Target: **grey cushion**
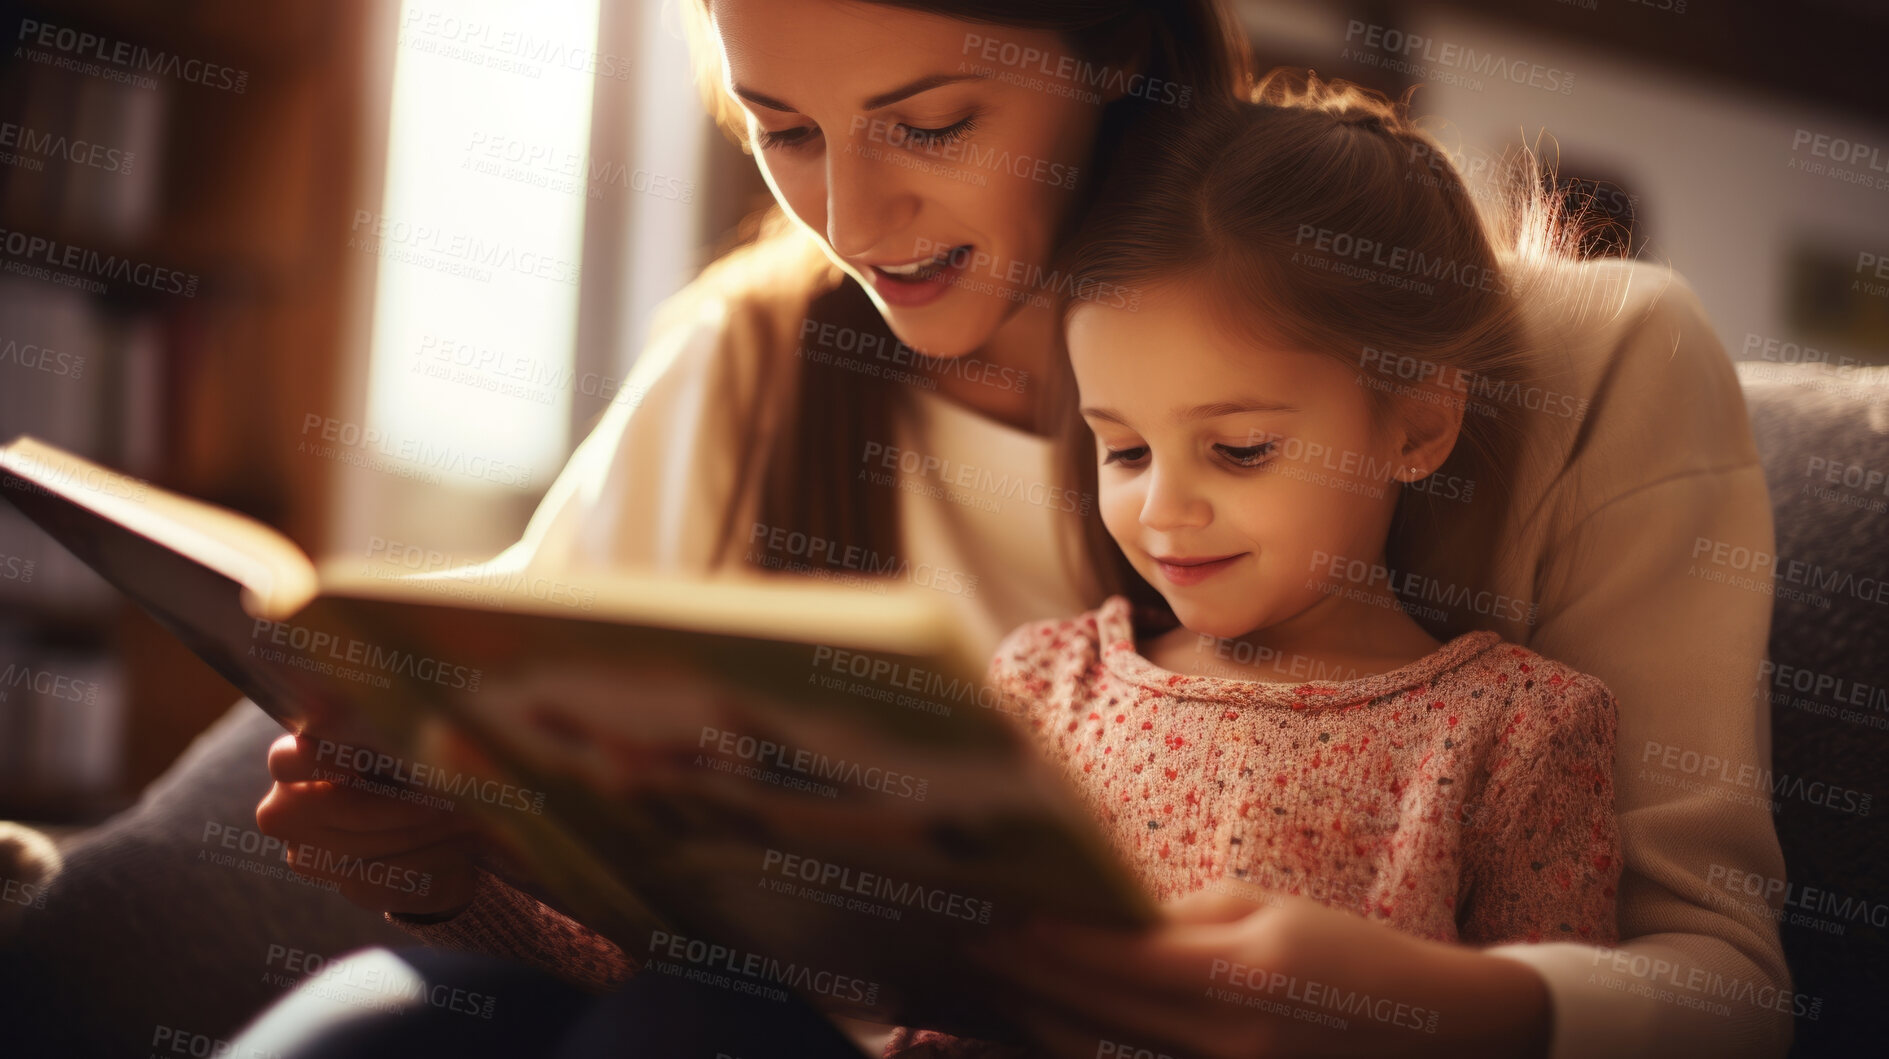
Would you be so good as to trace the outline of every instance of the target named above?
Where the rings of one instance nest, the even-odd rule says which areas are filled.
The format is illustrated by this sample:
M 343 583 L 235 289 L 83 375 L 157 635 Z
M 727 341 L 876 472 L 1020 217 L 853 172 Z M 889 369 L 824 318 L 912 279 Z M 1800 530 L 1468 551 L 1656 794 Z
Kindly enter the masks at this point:
M 1841 934 L 1789 917 L 1779 924 L 1797 989 L 1807 1005 L 1821 1000 L 1816 1018 L 1798 1017 L 1793 1056 L 1877 1054 L 1886 1028 L 1882 998 L 1889 995 L 1889 903 L 1889 810 L 1885 763 L 1889 761 L 1889 586 L 1889 431 L 1889 369 L 1846 371 L 1759 363 L 1739 366 L 1756 438 L 1763 459 L 1775 516 L 1779 564 L 1802 564 L 1779 579 L 1769 651 L 1774 669 L 1769 686 L 1776 816 L 1792 901 L 1787 910 L 1844 927 Z M 1854 811 L 1863 794 L 1874 796 L 1865 814 Z
M 133 807 L 87 834 L 67 851 L 65 868 L 47 891 L 45 905 L 23 917 L 15 940 L 0 957 L 0 1003 L 6 1055 L 144 1056 L 162 1050 L 152 1046 L 159 1029 L 224 1041 L 297 978 L 287 965 L 291 949 L 329 956 L 371 944 L 411 945 L 410 937 L 329 891 L 210 859 L 220 855 L 281 868 L 280 858 L 244 857 L 242 846 L 256 844 L 254 807 L 269 788 L 265 749 L 283 730 L 245 699 L 205 732 Z M 238 845 L 233 851 L 220 844 L 224 834 Z

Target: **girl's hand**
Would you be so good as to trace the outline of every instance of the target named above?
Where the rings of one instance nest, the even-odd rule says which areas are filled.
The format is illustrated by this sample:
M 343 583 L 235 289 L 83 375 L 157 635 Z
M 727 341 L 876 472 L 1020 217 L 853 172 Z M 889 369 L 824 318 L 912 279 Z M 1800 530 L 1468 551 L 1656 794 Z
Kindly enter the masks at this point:
M 307 877 L 332 881 L 347 900 L 371 911 L 442 917 L 461 911 L 471 900 L 479 842 L 469 810 L 462 805 L 450 810 L 405 800 L 379 789 L 364 789 L 362 775 L 331 755 L 324 761 L 320 748 L 335 746 L 307 735 L 285 735 L 271 746 L 267 765 L 275 784 L 257 807 L 257 827 L 265 834 L 285 842 L 290 868 Z
M 1303 898 L 1283 897 L 1270 904 L 1204 892 L 1165 905 L 1165 922 L 1140 934 L 1040 922 L 985 950 L 991 972 L 1016 991 L 1015 1017 L 1055 1056 L 1226 1059 L 1268 1056 L 1403 1055 L 1546 1055 L 1551 1011 L 1545 985 L 1535 971 L 1520 963 L 1422 939 Z

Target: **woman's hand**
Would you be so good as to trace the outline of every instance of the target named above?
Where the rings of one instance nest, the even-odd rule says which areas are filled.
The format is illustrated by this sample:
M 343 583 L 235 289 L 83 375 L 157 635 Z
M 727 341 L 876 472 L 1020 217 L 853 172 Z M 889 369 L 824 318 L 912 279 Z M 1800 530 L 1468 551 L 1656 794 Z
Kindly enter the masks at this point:
M 1411 1055 L 1545 1056 L 1551 1015 L 1545 984 L 1531 967 L 1466 948 L 1426 941 L 1303 898 L 1282 897 L 1269 904 L 1204 892 L 1164 906 L 1164 923 L 1140 933 L 1038 923 L 987 949 L 989 967 L 1018 997 L 1011 1012 L 1054 1055 L 1072 1057 L 1211 1057 Z
M 323 761 L 320 749 L 335 746 L 306 735 L 285 735 L 271 746 L 267 763 L 275 784 L 256 809 L 259 830 L 286 843 L 289 865 L 300 875 L 334 882 L 347 900 L 371 911 L 443 917 L 463 909 L 471 900 L 479 838 L 469 812 L 462 805 L 449 810 L 402 799 L 387 791 L 387 782 L 367 779 L 333 754 Z

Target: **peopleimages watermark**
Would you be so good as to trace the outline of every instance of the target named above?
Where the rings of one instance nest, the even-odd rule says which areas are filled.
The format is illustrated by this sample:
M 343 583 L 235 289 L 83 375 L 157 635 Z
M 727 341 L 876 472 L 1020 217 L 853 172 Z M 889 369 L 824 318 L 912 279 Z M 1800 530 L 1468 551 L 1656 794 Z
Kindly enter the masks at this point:
M 1889 282 L 1880 282 L 1889 280 L 1889 256 L 1862 250 L 1858 255 L 1857 263 L 1854 270 L 1859 278 L 1852 282 L 1851 289 L 1872 297 L 1883 297 L 1889 294 Z
M 1030 372 L 972 356 L 930 357 L 886 333 L 859 329 L 808 318 L 802 321 L 797 355 L 811 363 L 837 367 L 930 390 L 936 389 L 939 379 L 948 378 L 1022 394 L 1030 381 Z
M 0 346 L 0 364 L 10 363 L 19 370 L 36 372 L 56 377 L 78 380 L 83 378 L 87 358 L 82 354 L 74 354 L 54 350 L 38 344 L 8 338 Z
M 962 61 L 958 70 L 1022 87 L 1097 104 L 1111 97 L 1136 98 L 1185 109 L 1194 95 L 1192 86 L 1149 76 L 1137 69 L 1093 63 L 1066 52 L 1053 52 L 978 33 L 967 33 L 960 54 L 985 65 Z
M 637 404 L 647 392 L 643 385 L 630 385 L 626 379 L 594 372 L 579 373 L 566 361 L 552 361 L 432 333 L 421 335 L 412 370 L 427 377 L 544 405 L 554 404 L 563 392 L 620 404 Z
M 1714 862 L 1708 867 L 1705 899 L 1717 903 L 1729 903 L 1780 923 L 1808 927 L 1827 934 L 1844 935 L 1849 925 L 1866 925 L 1889 930 L 1889 902 L 1871 901 L 1840 894 L 1830 889 L 1763 875 Z M 1782 897 L 1782 908 L 1772 909 L 1771 901 Z M 1739 893 L 1754 900 L 1738 900 Z
M 377 428 L 311 412 L 304 415 L 297 452 L 402 478 L 415 479 L 435 485 L 444 483 L 440 472 L 517 488 L 529 488 L 532 476 L 530 467 L 412 438 L 397 438 Z
M 1358 679 L 1359 671 L 1355 668 L 1338 666 L 1300 654 L 1283 652 L 1273 647 L 1244 640 L 1201 634 L 1196 637 L 1195 654 L 1210 657 L 1232 665 L 1211 667 L 1221 671 L 1217 675 L 1236 675 L 1263 667 L 1290 677 L 1297 682 L 1334 682 Z
M 752 524 L 746 561 L 760 568 L 812 576 L 867 587 L 883 587 L 884 580 L 896 580 L 966 598 L 976 598 L 979 576 L 925 561 L 916 562 L 894 555 L 884 555 L 861 545 L 843 545 L 822 536 L 757 522 Z M 858 577 L 834 576 L 842 572 Z
M 167 1025 L 155 1025 L 150 1045 L 153 1050 L 150 1059 L 158 1059 L 165 1055 L 188 1056 L 194 1059 L 284 1059 L 282 1052 L 251 1047 L 238 1051 L 233 1042 L 203 1033 Z
M 305 843 L 291 844 L 251 828 L 206 821 L 197 860 L 220 866 L 230 867 L 267 877 L 285 879 L 330 890 L 338 889 L 337 877 L 409 895 L 426 896 L 431 890 L 432 874 Z M 313 873 L 321 877 L 309 879 L 304 873 Z
M 252 619 L 252 652 L 263 658 L 313 672 L 363 682 L 383 689 L 391 686 L 389 675 L 476 694 L 484 677 L 481 669 L 421 656 L 406 650 L 385 648 L 356 639 L 285 622 Z M 285 648 L 298 653 L 289 656 Z
M 991 922 L 992 902 L 969 897 L 941 888 L 895 879 L 880 873 L 866 871 L 824 860 L 769 848 L 763 853 L 762 870 L 769 890 L 891 920 L 901 920 L 903 911 L 920 910 L 948 919 L 983 925 Z
M 134 152 L 100 143 L 50 132 L 11 122 L 0 122 L 0 162 L 30 171 L 42 171 L 45 160 L 53 159 L 122 175 L 130 173 L 136 160 Z
M 819 645 L 814 648 L 810 663 L 820 688 L 846 692 L 854 696 L 944 716 L 952 714 L 951 704 L 968 705 L 1020 715 L 1023 706 L 986 682 L 856 650 Z
M 1889 731 L 1889 689 L 1840 676 L 1775 662 L 1765 659 L 1760 666 L 1762 685 L 1754 689 L 1754 697 L 1762 697 L 1772 706 L 1797 709 L 1804 712 Z
M 155 74 L 186 83 L 243 95 L 250 75 L 247 71 L 96 34 L 30 18 L 22 18 L 15 44 L 31 44 L 33 48 L 17 48 L 16 55 L 39 63 L 142 88 L 155 89 L 156 79 L 146 75 Z M 38 52 L 34 48 L 49 49 L 61 55 Z
M 980 144 L 973 140 L 939 138 L 931 134 L 915 130 L 902 123 L 855 114 L 851 123 L 851 135 L 857 139 L 863 132 L 865 139 L 903 150 L 916 152 L 947 163 L 961 164 L 979 172 L 995 172 L 1068 190 L 1074 190 L 1079 173 L 1078 166 L 1027 154 L 1014 154 L 1006 149 Z
M 1539 604 L 1497 592 L 1439 580 L 1414 571 L 1400 571 L 1380 563 L 1314 550 L 1312 562 L 1313 579 L 1306 586 L 1332 594 L 1344 593 L 1349 598 L 1365 602 L 1369 597 L 1356 594 L 1354 586 L 1370 587 L 1381 586 L 1393 594 L 1404 609 L 1412 609 L 1411 598 L 1422 602 L 1414 607 L 1418 615 L 1446 621 L 1449 615 L 1429 604 L 1436 604 L 1487 617 L 1534 625 L 1538 618 Z
M 1658 956 L 1596 945 L 1591 962 L 1598 983 L 1607 989 L 1727 1017 L 1733 1012 L 1725 1000 L 1778 1011 L 1814 1021 L 1820 1016 L 1824 1000 L 1780 988 L 1769 981 L 1728 975 L 1697 965 L 1686 965 Z
M 462 17 L 454 11 L 407 5 L 399 28 L 406 46 L 498 72 L 515 73 L 535 79 L 542 78 L 545 68 L 557 68 L 611 80 L 630 80 L 637 66 L 630 59 L 496 24 Z
M 279 988 L 298 987 L 303 995 L 340 1002 L 352 1007 L 395 1014 L 411 1010 L 416 1001 L 443 1011 L 491 1020 L 496 1002 L 496 997 L 443 982 L 429 981 L 418 974 L 391 973 L 389 968 L 376 962 L 345 958 L 334 960 L 312 951 L 271 942 L 266 948 L 262 981 Z
M 359 208 L 354 214 L 347 246 L 367 254 L 481 282 L 490 282 L 499 271 L 561 284 L 577 285 L 582 273 L 578 263 L 510 245 L 430 225 L 418 225 Z
M 1407 73 L 1426 80 L 1482 92 L 1484 79 L 1530 87 L 1564 95 L 1573 92 L 1575 73 L 1546 65 L 1416 34 L 1351 18 L 1346 26 L 1346 46 L 1340 57 L 1394 73 Z M 1354 43 L 1371 50 L 1353 50 Z
M 1382 285 L 1400 287 L 1433 296 L 1436 287 L 1424 283 L 1402 282 L 1406 277 L 1416 277 L 1499 295 L 1510 293 L 1510 285 L 1500 268 L 1473 264 L 1402 247 L 1391 246 L 1371 238 L 1309 224 L 1299 224 L 1294 239 L 1295 251 L 1290 262 L 1344 273 Z
M 596 594 L 595 588 L 545 576 L 527 569 L 490 570 L 474 565 L 462 564 L 445 552 L 370 534 L 365 556 L 379 565 L 370 569 L 370 576 L 388 572 L 422 589 L 436 589 L 452 597 L 473 599 L 487 606 L 503 606 L 507 596 L 524 596 L 533 600 L 587 612 L 594 609 Z M 438 575 L 419 578 L 419 574 Z
M 37 560 L 0 552 L 0 580 L 15 581 L 29 585 L 34 579 L 37 569 Z
M 1404 468 L 1404 464 L 1369 453 L 1334 448 L 1323 443 L 1254 430 L 1247 437 L 1247 446 L 1270 445 L 1274 457 L 1263 464 L 1271 473 L 1348 493 L 1381 500 L 1388 495 L 1388 485 Z M 1475 480 L 1435 470 L 1418 478 L 1401 482 L 1401 489 L 1405 492 L 1433 495 L 1439 499 L 1468 503 L 1474 499 Z
M 0 271 L 99 293 L 107 293 L 106 279 L 157 292 L 195 298 L 200 282 L 197 275 L 52 239 L 15 230 L 0 229 L 0 248 L 9 258 L 0 265 Z
M 1799 128 L 1793 132 L 1791 148 L 1793 156 L 1787 163 L 1786 168 L 1847 183 L 1880 190 L 1889 190 L 1889 151 L 1874 145 Z
M 1849 462 L 1839 457 L 1812 455 L 1806 457 L 1801 494 L 1817 499 L 1877 514 L 1889 511 L 1889 476 L 1883 470 Z M 1882 497 L 1870 495 L 1881 492 Z
M 702 726 L 697 749 L 705 749 L 718 756 L 747 764 L 752 768 L 809 777 L 808 785 L 836 790 L 835 783 L 917 801 L 926 801 L 930 780 L 882 767 L 830 756 L 822 752 L 792 746 L 711 726 Z M 706 765 L 711 763 L 698 755 L 698 763 Z
M 44 881 L 32 881 L 0 876 L 0 903 L 16 905 L 28 908 L 43 909 L 46 905 L 46 893 L 47 887 Z
M 1769 798 L 1784 797 L 1862 817 L 1870 816 L 1873 800 L 1872 794 L 1801 776 L 1792 777 L 1749 762 L 1739 762 L 1677 745 L 1647 739 L 1642 749 L 1640 778 L 1656 782 L 1662 782 L 1645 767 L 1649 762 L 1669 776 L 1689 777 L 1753 793 L 1750 799 L 1729 799 L 1767 805 L 1775 812 L 1776 806 Z M 1699 792 L 1698 784 L 1663 783 Z
M 1055 297 L 1076 301 L 1084 301 L 1132 312 L 1139 309 L 1142 290 L 1086 278 L 1078 279 L 1074 274 L 1017 259 L 1006 259 L 975 247 L 943 244 L 924 238 L 915 239 L 914 252 L 919 255 L 930 254 L 959 272 L 948 280 L 953 285 L 1041 308 L 1053 307 Z
M 1400 392 L 1419 397 L 1429 385 L 1440 386 L 1451 393 L 1464 395 L 1467 410 L 1491 417 L 1500 415 L 1502 405 L 1580 422 L 1589 410 L 1590 398 L 1554 390 L 1520 380 L 1503 380 L 1413 355 L 1384 351 L 1367 345 L 1362 347 L 1358 363 L 1361 373 L 1367 370 L 1385 378 L 1385 384 Z M 1364 378 L 1364 384 L 1385 388 Z
M 1889 605 L 1889 577 L 1863 575 L 1798 559 L 1786 559 L 1733 542 L 1697 536 L 1693 544 L 1688 574 L 1715 583 L 1720 583 L 1786 599 L 1800 600 L 1827 609 L 1831 601 L 1824 593 L 1847 596 L 1870 604 Z
M 317 762 L 332 766 L 324 771 L 318 767 L 315 778 L 344 783 L 350 787 L 451 811 L 457 807 L 454 799 L 469 799 L 493 806 L 542 815 L 545 795 L 507 782 L 404 759 L 368 748 L 323 740 L 317 742 Z M 442 792 L 447 798 L 430 795 L 429 791 Z
M 1439 1012 L 1387 997 L 1225 959 L 1216 957 L 1211 964 L 1206 996 L 1223 1001 L 1258 1008 L 1269 1013 L 1341 1029 L 1349 1028 L 1348 1018 L 1362 1018 L 1389 1026 L 1431 1034 L 1436 1032 Z
M 19 456 L 16 461 L 51 482 L 51 486 L 70 491 L 90 493 L 141 503 L 150 496 L 150 488 L 146 482 L 125 475 L 95 467 L 71 468 L 46 464 L 27 456 Z M 48 496 L 56 495 L 49 486 L 43 486 L 36 481 L 7 481 L 6 488 Z
M 657 929 L 651 933 L 647 954 L 651 969 L 685 979 L 779 1001 L 788 1000 L 787 989 L 869 1006 L 877 1002 L 880 984 L 855 976 L 845 975 L 754 952 L 745 952 L 731 947 Z
M 581 194 L 591 199 L 600 199 L 606 187 L 630 191 L 687 205 L 693 203 L 697 192 L 694 182 L 629 166 L 622 162 L 597 159 L 575 151 L 476 130 L 472 134 L 460 168 L 563 194 Z
M 1053 511 L 1089 515 L 1095 510 L 1095 496 L 1022 474 L 1003 473 L 959 461 L 875 441 L 867 441 L 862 450 L 858 479 L 873 484 L 893 487 L 993 512 L 1001 510 L 1003 502 L 1017 500 Z
M 43 667 L 38 669 L 22 663 L 9 663 L 0 674 L 0 703 L 7 702 L 12 694 L 19 692 L 31 693 L 41 699 L 92 706 L 100 702 L 101 685 L 98 681 L 79 679 Z

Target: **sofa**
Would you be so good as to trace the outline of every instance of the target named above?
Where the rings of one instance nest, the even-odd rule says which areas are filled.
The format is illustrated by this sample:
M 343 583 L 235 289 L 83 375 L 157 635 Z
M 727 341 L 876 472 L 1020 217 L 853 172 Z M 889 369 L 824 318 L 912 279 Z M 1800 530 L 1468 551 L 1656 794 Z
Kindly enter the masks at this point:
M 411 944 L 407 936 L 331 893 L 231 865 L 220 857 L 229 828 L 254 830 L 254 807 L 269 786 L 264 749 L 281 731 L 261 711 L 242 701 L 200 738 L 134 807 L 76 840 L 46 892 L 45 907 L 24 909 L 0 943 L 0 998 L 12 1055 L 148 1056 L 155 1040 L 223 1041 L 294 982 L 292 952 L 329 958 L 359 946 Z M 1868 472 L 1889 470 L 1889 369 L 1841 373 L 1758 362 L 1739 368 L 1771 491 L 1780 557 L 1869 578 L 1889 575 L 1889 496 L 1878 477 L 1871 493 Z M 1779 598 L 1769 647 L 1775 676 L 1771 725 L 1774 774 L 1812 777 L 1861 792 L 1879 791 L 1889 753 L 1889 706 L 1843 704 L 1859 686 L 1889 694 L 1889 616 L 1883 605 L 1836 591 L 1823 598 Z M 1867 913 L 1840 934 L 1786 920 L 1781 927 L 1797 990 L 1818 1004 L 1797 1020 L 1795 1055 L 1865 1055 L 1883 1040 L 1889 981 L 1883 927 Z M 1777 820 L 1791 880 L 1852 898 L 1889 902 L 1889 805 L 1860 816 L 1787 798 Z M 1819 675 L 1848 682 L 1835 694 L 1816 682 Z M 1875 919 L 1889 914 L 1889 905 L 1872 905 Z

